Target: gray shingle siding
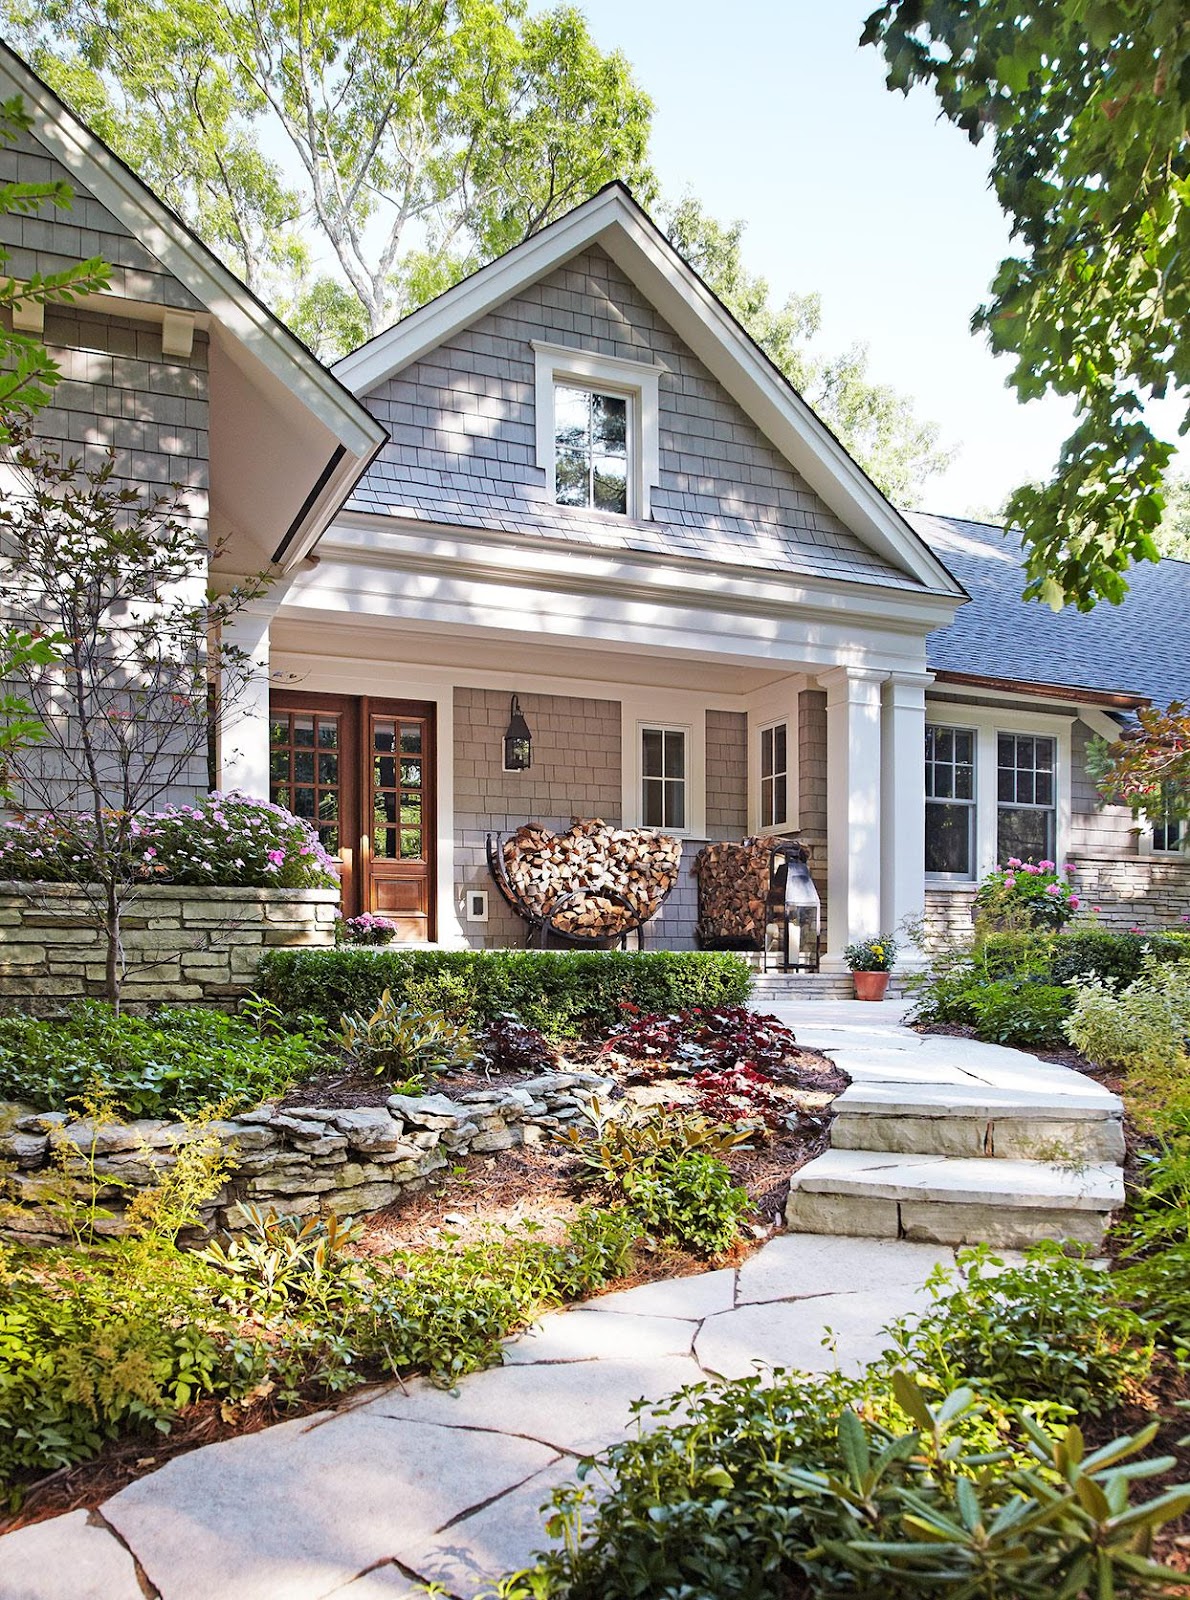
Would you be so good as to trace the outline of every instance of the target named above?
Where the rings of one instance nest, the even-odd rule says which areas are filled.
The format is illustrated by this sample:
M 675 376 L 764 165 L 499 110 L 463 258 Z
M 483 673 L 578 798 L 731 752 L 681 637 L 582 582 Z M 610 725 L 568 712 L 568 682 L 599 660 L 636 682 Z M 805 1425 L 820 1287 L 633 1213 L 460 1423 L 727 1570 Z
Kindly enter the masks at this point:
M 512 533 L 558 537 L 611 549 L 694 556 L 726 563 L 903 587 L 917 586 L 853 535 L 785 461 L 604 251 L 592 247 L 461 332 L 366 396 L 368 405 L 393 438 L 357 488 L 349 508 Z M 660 482 L 651 492 L 651 522 L 553 505 L 536 453 L 533 339 L 553 342 L 605 356 L 661 362 L 659 436 Z
M 117 476 L 135 487 L 160 492 L 180 484 L 187 513 L 206 535 L 209 509 L 209 427 L 208 337 L 197 330 L 189 359 L 164 358 L 160 325 L 72 305 L 46 307 L 43 341 L 62 374 L 48 406 L 35 416 L 32 431 L 62 454 L 89 467 L 101 465 L 110 449 L 115 451 Z M 115 266 L 111 287 L 123 296 L 180 309 L 198 308 L 192 295 L 27 133 L 15 146 L 0 147 L 0 181 L 70 181 L 76 195 L 72 212 L 45 206 L 34 219 L 0 215 L 0 238 L 13 252 L 7 269 L 16 277 L 56 271 L 89 254 L 99 254 Z M 162 799 L 181 803 L 207 788 L 206 751 L 195 756 L 183 780 Z M 76 804 L 78 799 L 64 792 L 60 804 Z
M 156 256 L 74 178 L 28 131 L 9 144 L 0 145 L 0 182 L 67 182 L 73 192 L 73 204 L 66 210 L 45 202 L 32 216 L 0 215 L 0 242 L 11 252 L 6 271 L 17 278 L 26 278 L 36 271 L 53 272 L 98 254 L 113 268 L 109 287 L 124 297 L 182 309 L 201 310 L 200 302 L 168 272 Z

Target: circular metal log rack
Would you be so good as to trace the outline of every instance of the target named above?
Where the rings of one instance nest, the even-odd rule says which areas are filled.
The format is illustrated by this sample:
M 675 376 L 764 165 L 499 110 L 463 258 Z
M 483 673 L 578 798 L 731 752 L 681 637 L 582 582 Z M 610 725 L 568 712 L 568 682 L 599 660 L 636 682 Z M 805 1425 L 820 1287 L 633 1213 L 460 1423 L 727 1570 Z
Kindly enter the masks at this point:
M 589 889 L 577 888 L 560 895 L 545 909 L 535 909 L 523 899 L 509 878 L 504 853 L 504 844 L 511 834 L 489 832 L 485 843 L 489 870 L 502 896 L 512 910 L 529 924 L 525 944 L 546 948 L 551 935 L 566 945 L 595 948 L 616 944 L 627 950 L 629 935 L 636 933 L 638 949 L 644 949 L 644 919 L 638 914 L 626 896 L 611 888 Z M 591 893 L 624 908 L 628 919 L 624 927 L 611 933 L 604 932 L 587 935 L 563 929 L 556 925 L 555 918 Z M 666 890 L 648 915 L 654 916 L 671 890 Z

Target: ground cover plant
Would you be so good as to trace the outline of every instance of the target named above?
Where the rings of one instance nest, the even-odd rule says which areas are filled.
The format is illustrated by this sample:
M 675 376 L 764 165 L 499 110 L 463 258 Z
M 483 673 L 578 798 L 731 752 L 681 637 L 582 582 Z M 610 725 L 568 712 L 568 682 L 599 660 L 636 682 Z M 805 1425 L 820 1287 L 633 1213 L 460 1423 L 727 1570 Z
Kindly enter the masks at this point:
M 782 1373 L 719 1385 L 698 1384 L 649 1411 L 648 1430 L 605 1452 L 584 1474 L 588 1483 L 557 1491 L 548 1525 L 564 1546 L 498 1587 L 502 1600 L 655 1600 L 678 1595 L 694 1600 L 750 1600 L 761 1594 L 800 1600 L 832 1593 L 918 1598 L 927 1592 L 961 1600 L 1015 1600 L 1163 1594 L 1177 1577 L 1150 1559 L 1153 1532 L 1190 1505 L 1190 1488 L 1182 1486 L 1132 1500 L 1136 1485 L 1169 1469 L 1171 1458 L 1141 1459 L 1153 1439 L 1149 1429 L 1090 1450 L 1077 1425 L 1013 1408 L 966 1385 L 935 1397 L 902 1368 L 883 1365 L 860 1379 Z
M 116 1114 L 132 1117 L 190 1117 L 215 1105 L 228 1112 L 252 1106 L 309 1076 L 322 1065 L 324 1054 L 317 1035 L 258 1029 L 251 1020 L 200 1007 L 162 1008 L 143 1017 L 115 1011 L 108 1002 L 82 1001 L 59 1019 L 38 1019 L 22 1015 L 0 1016 L 0 1098 L 45 1111 L 67 1111 L 99 1087 Z
M 16 1507 L 25 1488 L 43 1474 L 86 1460 L 117 1436 L 167 1433 L 189 1409 L 204 1400 L 245 1421 L 262 1407 L 270 1417 L 311 1399 L 335 1395 L 367 1379 L 419 1371 L 445 1384 L 493 1360 L 499 1340 L 548 1306 L 585 1296 L 624 1273 L 640 1229 L 627 1211 L 584 1209 L 572 1218 L 560 1241 L 545 1241 L 524 1230 L 500 1230 L 468 1246 L 368 1255 L 358 1252 L 360 1228 L 349 1221 L 311 1221 L 248 1209 L 244 1237 L 189 1253 L 175 1247 L 175 1230 L 195 1218 L 194 1201 L 222 1179 L 220 1154 L 201 1139 L 187 1149 L 190 1179 L 174 1174 L 154 1200 L 141 1201 L 134 1234 L 104 1243 L 81 1234 L 75 1247 L 31 1252 L 0 1245 L 0 1499 Z

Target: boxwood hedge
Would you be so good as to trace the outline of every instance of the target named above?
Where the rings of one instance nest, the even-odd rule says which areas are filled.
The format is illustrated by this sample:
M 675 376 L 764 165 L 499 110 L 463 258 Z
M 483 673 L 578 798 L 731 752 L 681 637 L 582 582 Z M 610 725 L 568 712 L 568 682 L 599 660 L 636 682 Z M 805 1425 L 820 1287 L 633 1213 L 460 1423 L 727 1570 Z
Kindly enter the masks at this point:
M 509 1012 L 556 1039 L 598 1032 L 619 1023 L 624 1002 L 651 1013 L 743 1003 L 751 990 L 751 970 L 740 956 L 722 952 L 653 952 L 505 950 L 417 950 L 348 946 L 332 949 L 277 949 L 266 954 L 260 968 L 260 991 L 289 1017 L 312 1013 L 335 1025 L 342 1014 L 373 1008 L 386 987 L 397 998 L 450 1008 L 475 1025 Z
M 1140 975 L 1144 956 L 1151 953 L 1160 961 L 1190 960 L 1190 932 L 1171 931 L 1141 934 L 1094 928 L 1059 933 L 1033 932 L 1003 932 L 986 934 L 977 947 L 987 977 L 994 979 L 1016 977 L 1027 971 L 1057 985 L 1096 976 L 1117 984 L 1127 984 Z

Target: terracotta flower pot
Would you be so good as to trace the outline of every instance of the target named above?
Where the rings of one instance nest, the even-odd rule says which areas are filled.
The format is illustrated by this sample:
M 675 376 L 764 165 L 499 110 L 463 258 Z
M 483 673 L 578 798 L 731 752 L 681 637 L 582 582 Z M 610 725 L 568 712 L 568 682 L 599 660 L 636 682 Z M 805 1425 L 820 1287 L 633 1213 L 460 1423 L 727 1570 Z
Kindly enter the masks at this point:
M 855 999 L 863 1001 L 880 1001 L 884 999 L 891 974 L 887 971 L 854 971 L 853 976 L 854 981 Z

